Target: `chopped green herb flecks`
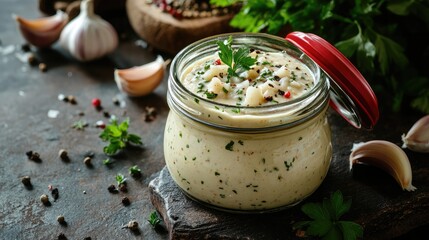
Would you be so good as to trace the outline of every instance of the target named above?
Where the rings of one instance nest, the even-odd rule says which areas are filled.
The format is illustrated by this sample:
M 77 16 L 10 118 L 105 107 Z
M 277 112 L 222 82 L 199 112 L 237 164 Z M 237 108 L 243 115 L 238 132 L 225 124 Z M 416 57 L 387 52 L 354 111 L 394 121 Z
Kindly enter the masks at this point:
M 238 142 L 240 145 L 244 145 L 244 142 L 242 140 L 238 140 Z
M 194 97 L 194 101 L 198 104 L 199 104 L 199 99 L 195 98 Z
M 208 99 L 215 99 L 218 95 L 218 94 L 211 92 L 206 91 L 205 93 L 204 91 L 204 93 Z
M 216 171 L 215 174 L 215 176 L 219 176 L 220 174 L 220 173 Z
M 231 140 L 225 147 L 226 150 L 233 151 L 233 149 L 234 141 Z

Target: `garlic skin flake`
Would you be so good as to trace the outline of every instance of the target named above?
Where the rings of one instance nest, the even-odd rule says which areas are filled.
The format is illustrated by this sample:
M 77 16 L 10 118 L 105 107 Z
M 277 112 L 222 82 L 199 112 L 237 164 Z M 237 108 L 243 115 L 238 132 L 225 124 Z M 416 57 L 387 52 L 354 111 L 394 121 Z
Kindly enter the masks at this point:
M 163 81 L 164 74 L 166 67 L 170 61 L 169 60 L 165 61 L 162 56 L 158 56 L 155 61 L 139 66 L 126 69 L 115 69 L 114 73 L 114 77 L 118 87 L 120 90 L 130 96 L 136 97 L 140 96 L 144 96 L 149 94 L 155 90 L 158 85 Z
M 35 19 L 28 19 L 15 15 L 11 15 L 16 21 L 18 23 L 20 32 L 25 39 L 27 41 L 34 46 L 41 48 L 45 48 L 50 46 L 58 40 L 62 31 L 64 27 L 67 23 L 69 19 L 67 14 L 59 10 L 56 14 L 52 16 Z
M 83 0 L 81 3 L 81 11 L 79 15 L 71 21 L 63 30 L 60 37 L 60 43 L 63 48 L 69 51 L 70 54 L 78 60 L 83 62 L 86 61 L 90 61 L 99 58 L 108 54 L 115 50 L 118 44 L 118 37 L 114 28 L 106 21 L 94 13 L 93 4 L 93 0 Z
M 399 184 L 403 190 L 412 191 L 417 190 L 412 184 L 412 169 L 408 158 L 404 151 L 398 146 L 390 142 L 382 140 L 374 140 L 363 143 L 354 144 L 349 158 L 350 164 L 350 168 L 352 168 L 354 164 L 366 164 L 375 166 L 389 173 Z
M 426 115 L 418 120 L 411 128 L 408 132 L 407 134 L 402 134 L 402 139 L 403 143 L 402 148 L 407 148 L 413 151 L 425 153 L 429 153 L 429 115 Z

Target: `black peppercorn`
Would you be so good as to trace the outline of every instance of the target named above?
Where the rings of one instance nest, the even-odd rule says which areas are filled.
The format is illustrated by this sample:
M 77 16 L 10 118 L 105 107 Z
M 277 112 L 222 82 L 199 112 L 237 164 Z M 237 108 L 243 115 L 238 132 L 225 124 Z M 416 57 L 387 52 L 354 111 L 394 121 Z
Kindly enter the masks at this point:
M 59 215 L 57 218 L 58 223 L 61 223 L 59 224 L 64 225 L 66 223 L 65 219 L 63 215 Z
M 62 160 L 67 161 L 69 160 L 68 154 L 66 150 L 62 149 L 60 149 L 59 152 L 59 156 Z
M 21 178 L 21 182 L 25 185 L 23 186 L 30 187 L 32 186 L 31 182 L 31 178 L 29 176 L 25 176 Z
M 107 188 L 110 193 L 117 193 L 118 191 L 115 186 L 116 185 L 111 184 L 113 185 L 111 185 Z
M 41 202 L 45 205 L 49 205 L 50 201 L 49 203 L 49 198 L 46 194 L 43 194 L 43 196 L 42 194 L 40 198 Z
M 59 192 L 58 188 L 53 188 L 51 192 L 51 194 L 54 199 L 55 202 L 59 197 Z
M 126 206 L 130 205 L 130 201 L 128 197 L 123 197 L 122 200 L 123 205 Z
M 67 240 L 67 238 L 64 233 L 60 233 L 58 236 L 58 240 Z

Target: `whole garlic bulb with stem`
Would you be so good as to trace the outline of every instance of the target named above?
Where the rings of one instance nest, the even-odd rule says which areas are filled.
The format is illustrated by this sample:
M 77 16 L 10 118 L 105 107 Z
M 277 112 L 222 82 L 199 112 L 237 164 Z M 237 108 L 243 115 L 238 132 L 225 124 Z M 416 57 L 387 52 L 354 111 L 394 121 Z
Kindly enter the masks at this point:
M 80 14 L 66 25 L 61 34 L 60 39 L 60 43 L 72 56 L 81 61 L 88 61 L 96 59 L 106 55 L 111 52 L 114 51 L 118 44 L 118 37 L 114 28 L 106 21 L 96 14 L 94 13 L 93 0 L 83 0 L 80 5 L 81 9 Z

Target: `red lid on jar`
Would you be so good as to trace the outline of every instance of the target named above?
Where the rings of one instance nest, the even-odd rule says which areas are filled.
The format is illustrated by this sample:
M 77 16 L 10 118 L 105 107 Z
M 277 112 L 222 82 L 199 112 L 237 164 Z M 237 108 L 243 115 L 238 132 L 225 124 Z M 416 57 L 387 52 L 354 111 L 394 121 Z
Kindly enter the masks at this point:
M 373 91 L 367 81 L 352 63 L 338 50 L 324 39 L 314 34 L 299 32 L 292 32 L 287 35 L 285 39 L 296 46 L 318 64 L 321 69 L 325 72 L 330 79 L 330 106 L 334 109 L 345 119 L 352 125 L 357 128 L 365 128 L 370 129 L 374 127 L 379 117 L 379 112 L 377 99 Z

